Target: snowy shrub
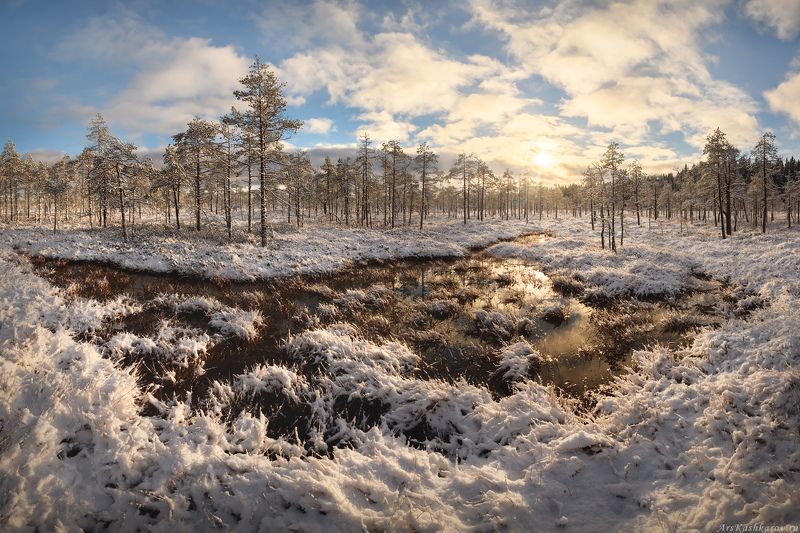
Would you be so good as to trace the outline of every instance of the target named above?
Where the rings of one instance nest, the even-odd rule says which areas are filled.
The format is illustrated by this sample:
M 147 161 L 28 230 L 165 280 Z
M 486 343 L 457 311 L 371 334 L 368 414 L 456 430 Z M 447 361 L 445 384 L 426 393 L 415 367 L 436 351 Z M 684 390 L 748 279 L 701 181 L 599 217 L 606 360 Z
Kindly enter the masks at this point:
M 320 303 L 317 308 L 317 314 L 322 318 L 327 320 L 336 319 L 339 313 L 338 309 L 335 305 L 326 303 Z
M 413 312 L 406 318 L 406 323 L 413 328 L 418 330 L 428 328 L 430 321 L 430 317 L 426 314 L 422 312 Z
M 479 309 L 474 312 L 474 321 L 476 329 L 479 333 L 501 340 L 511 338 L 516 333 L 516 318 L 510 315 L 497 311 L 488 311 L 484 309 Z
M 702 318 L 695 316 L 675 312 L 670 314 L 662 324 L 662 329 L 667 332 L 682 333 L 701 327 L 703 324 Z
M 440 319 L 444 319 L 455 315 L 459 312 L 461 307 L 457 301 L 452 299 L 436 299 L 425 303 L 425 308 L 426 312 L 435 318 Z
M 126 295 L 121 295 L 109 301 L 101 302 L 95 300 L 79 298 L 70 303 L 67 312 L 67 323 L 70 328 L 80 333 L 93 333 L 108 325 L 110 321 L 119 320 L 125 317 L 142 311 L 143 307 Z
M 253 395 L 263 392 L 280 392 L 295 401 L 299 401 L 299 394 L 302 394 L 306 386 L 304 378 L 286 367 L 263 364 L 259 364 L 243 374 L 236 376 L 236 391 L 244 394 Z
M 580 276 L 574 275 L 570 275 L 566 273 L 558 273 L 550 276 L 553 290 L 561 294 L 569 296 L 578 296 L 582 295 L 585 289 L 585 282 Z
M 374 286 L 367 289 L 349 289 L 344 293 L 332 301 L 341 308 L 352 310 L 373 310 L 382 308 L 389 304 L 393 293 L 388 289 L 381 287 Z
M 252 340 L 258 337 L 258 330 L 263 322 L 262 316 L 259 310 L 253 310 L 249 311 L 233 308 L 225 308 L 211 314 L 209 318 L 209 326 L 219 331 L 222 335 L 229 336 L 235 336 L 242 339 L 248 340 Z
M 263 323 L 263 318 L 259 310 L 245 310 L 227 306 L 214 298 L 206 297 L 191 297 L 178 294 L 163 294 L 151 300 L 151 305 L 158 307 L 166 307 L 176 313 L 202 313 L 209 317 L 209 327 L 216 329 L 222 336 L 235 336 L 249 341 L 258 337 L 260 327 Z
M 207 334 L 194 328 L 187 328 L 173 325 L 170 321 L 163 321 L 160 325 L 156 335 L 152 337 L 141 337 L 128 332 L 123 332 L 116 334 L 103 344 L 104 353 L 113 358 L 132 356 L 140 357 L 145 356 L 153 356 L 160 363 L 166 366 L 175 366 L 184 368 L 195 367 L 200 372 L 209 349 L 215 344 L 214 339 Z
M 553 324 L 558 325 L 568 319 L 570 313 L 568 304 L 558 303 L 554 303 L 545 307 L 542 312 L 541 317 L 544 320 Z
M 500 361 L 496 373 L 504 381 L 520 381 L 526 379 L 532 366 L 534 367 L 548 360 L 536 350 L 527 341 L 521 341 L 516 343 L 506 346 L 501 350 L 499 355 Z

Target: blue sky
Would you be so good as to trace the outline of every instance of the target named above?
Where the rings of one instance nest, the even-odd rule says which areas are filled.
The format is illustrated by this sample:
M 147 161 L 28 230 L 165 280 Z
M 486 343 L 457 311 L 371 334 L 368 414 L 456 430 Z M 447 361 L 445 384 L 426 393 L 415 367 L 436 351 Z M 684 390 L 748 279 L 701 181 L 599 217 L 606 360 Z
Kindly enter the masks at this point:
M 800 153 L 800 75 L 797 62 L 800 3 L 794 0 L 622 0 L 615 2 L 592 0 L 543 1 L 481 0 L 430 3 L 338 0 L 299 2 L 47 2 L 16 0 L 0 3 L 2 76 L 0 80 L 0 134 L 43 160 L 83 148 L 87 121 L 97 112 L 104 113 L 114 133 L 155 153 L 194 115 L 212 119 L 229 109 L 237 82 L 255 55 L 272 64 L 286 84 L 290 116 L 307 121 L 304 129 L 288 145 L 334 155 L 346 152 L 364 130 L 379 142 L 395 139 L 410 147 L 424 139 L 445 155 L 465 151 L 483 158 L 499 169 L 508 168 L 547 180 L 572 181 L 613 141 L 621 143 L 629 159 L 640 159 L 647 171 L 668 171 L 700 157 L 703 139 L 710 129 L 720 126 L 737 146 L 747 151 L 762 130 L 774 130 L 784 153 Z

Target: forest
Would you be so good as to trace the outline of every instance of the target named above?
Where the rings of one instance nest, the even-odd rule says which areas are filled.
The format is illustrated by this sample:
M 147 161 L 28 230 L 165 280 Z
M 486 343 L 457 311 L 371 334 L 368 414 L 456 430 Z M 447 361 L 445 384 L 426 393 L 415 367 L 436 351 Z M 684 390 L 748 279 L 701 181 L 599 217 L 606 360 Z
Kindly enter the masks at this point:
M 160 162 L 138 155 L 136 146 L 115 136 L 99 113 L 88 125 L 87 145 L 76 157 L 66 155 L 51 166 L 18 152 L 12 140 L 5 143 L 0 162 L 0 217 L 11 224 L 86 227 L 120 226 L 124 241 L 137 224 L 162 223 L 181 230 L 181 223 L 198 231 L 205 227 L 220 228 L 233 240 L 234 219 L 249 233 L 257 232 L 262 246 L 268 241 L 268 219 L 280 216 L 299 227 L 316 220 L 343 226 L 381 227 L 418 226 L 421 230 L 430 214 L 464 221 L 489 217 L 525 219 L 546 216 L 588 216 L 602 246 L 615 250 L 624 244 L 626 215 L 638 225 L 661 218 L 714 223 L 723 239 L 745 225 L 766 232 L 768 223 L 780 219 L 790 228 L 800 215 L 800 163 L 792 156 L 779 155 L 774 133 L 764 132 L 753 147 L 734 147 L 718 127 L 708 135 L 701 160 L 669 174 L 649 174 L 637 160 L 627 162 L 618 142 L 610 144 L 603 155 L 569 185 L 553 185 L 507 169 L 499 174 L 477 154 L 458 153 L 449 169 L 439 168 L 439 154 L 426 142 L 406 148 L 397 140 L 375 141 L 365 131 L 351 157 L 325 160 L 316 168 L 305 151 L 286 151 L 282 143 L 301 128 L 303 122 L 286 117 L 285 85 L 257 58 L 234 95 L 243 105 L 215 121 L 194 118 L 182 132 L 175 133 Z

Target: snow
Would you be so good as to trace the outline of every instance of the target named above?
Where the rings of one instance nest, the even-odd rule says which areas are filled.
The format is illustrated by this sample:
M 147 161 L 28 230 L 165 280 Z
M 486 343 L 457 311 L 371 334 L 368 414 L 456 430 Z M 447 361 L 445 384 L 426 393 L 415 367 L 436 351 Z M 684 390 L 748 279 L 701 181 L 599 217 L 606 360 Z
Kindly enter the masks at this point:
M 457 257 L 465 255 L 469 250 L 535 231 L 535 228 L 520 221 L 504 222 L 493 220 L 465 225 L 454 219 L 435 221 L 422 231 L 405 227 L 388 230 L 377 230 L 353 228 L 317 227 L 276 233 L 266 249 L 247 242 L 219 243 L 193 236 L 191 232 L 176 238 L 170 231 L 141 227 L 129 243 L 122 243 L 116 230 L 63 230 L 54 235 L 43 229 L 20 229 L 7 231 L 4 240 L 26 254 L 52 258 L 109 263 L 126 269 L 153 272 L 171 272 L 194 277 L 247 281 L 292 275 L 327 273 L 368 261 L 384 261 L 409 257 Z
M 580 274 L 590 295 L 673 295 L 693 289 L 697 272 L 729 280 L 741 310 L 716 329 L 702 328 L 687 347 L 672 351 L 659 346 L 635 353 L 636 370 L 618 376 L 590 414 L 549 388 L 528 379 L 517 380 L 512 395 L 494 399 L 486 389 L 460 381 L 422 380 L 414 374 L 420 357 L 403 343 L 367 341 L 351 324 L 336 324 L 295 334 L 287 343 L 291 365 L 254 367 L 214 390 L 221 403 L 226 395 L 280 394 L 289 402 L 308 402 L 316 414 L 318 451 L 331 438 L 344 444 L 330 453 L 312 453 L 288 439 L 267 437 L 268 419 L 247 409 L 227 419 L 221 410 L 193 410 L 188 399 L 156 400 L 139 385 L 136 370 L 79 337 L 130 310 L 126 301 L 78 302 L 34 274 L 26 261 L 10 250 L 9 241 L 27 252 L 109 261 L 135 268 L 241 278 L 324 271 L 375 256 L 464 254 L 465 246 L 490 240 L 487 233 L 456 245 L 459 235 L 391 233 L 386 244 L 368 231 L 326 229 L 290 235 L 267 252 L 245 245 L 205 246 L 202 242 L 178 243 L 165 238 L 115 248 L 101 237 L 65 232 L 53 239 L 34 231 L 7 232 L 0 241 L 0 523 L 5 530 L 266 530 L 337 531 L 388 530 L 717 530 L 721 524 L 796 525 L 800 520 L 800 333 L 800 233 L 781 229 L 765 236 L 740 234 L 723 241 L 700 227 L 682 236 L 676 226 L 663 225 L 653 230 L 626 228 L 626 245 L 617 255 L 601 250 L 585 219 L 542 222 L 555 236 L 533 244 L 495 244 L 490 253 L 532 260 L 547 273 Z M 337 417 L 336 397 L 372 399 L 382 405 L 376 425 Z M 148 342 L 119 336 L 118 346 L 152 348 Z M 209 319 L 224 309 L 212 303 L 201 311 Z M 408 435 L 422 423 L 428 430 L 410 444 Z M 141 414 L 145 404 L 159 408 L 157 417 Z M 493 238 L 504 231 L 499 223 L 492 226 Z M 271 253 L 270 259 L 251 261 L 261 253 Z
M 114 359 L 130 356 L 153 356 L 164 366 L 175 366 L 183 368 L 193 368 L 197 374 L 201 374 L 203 370 L 203 365 L 209 349 L 215 345 L 218 340 L 197 329 L 176 326 L 167 321 L 162 321 L 154 338 L 144 337 L 127 332 L 117 333 L 101 346 L 104 354 Z
M 519 381 L 527 378 L 529 370 L 532 365 L 536 365 L 544 361 L 544 357 L 526 341 L 520 341 L 503 348 L 499 355 L 500 363 L 496 372 L 499 373 L 504 381 Z
M 151 305 L 155 307 L 166 307 L 177 313 L 187 313 L 198 312 L 207 315 L 209 319 L 209 326 L 219 331 L 222 336 L 235 336 L 247 340 L 255 339 L 258 335 L 258 329 L 263 323 L 263 318 L 259 310 L 245 310 L 228 306 L 211 297 L 186 296 L 177 294 L 164 294 L 153 299 Z
M 102 303 L 92 299 L 79 298 L 72 301 L 66 313 L 68 320 L 67 325 L 76 332 L 83 333 L 92 333 L 107 325 L 109 321 L 117 320 L 142 311 L 142 306 L 133 301 L 125 295 L 120 295 L 110 301 Z

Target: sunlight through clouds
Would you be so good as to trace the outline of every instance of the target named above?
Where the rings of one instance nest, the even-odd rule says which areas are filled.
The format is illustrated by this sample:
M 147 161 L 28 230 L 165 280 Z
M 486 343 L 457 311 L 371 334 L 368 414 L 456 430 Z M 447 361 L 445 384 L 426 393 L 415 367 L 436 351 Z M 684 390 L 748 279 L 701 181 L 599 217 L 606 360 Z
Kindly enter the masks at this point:
M 583 0 L 532 2 L 513 0 L 472 0 L 460 6 L 409 3 L 380 10 L 354 0 L 314 0 L 296 4 L 268 4 L 228 11 L 244 18 L 235 35 L 187 25 L 182 32 L 169 32 L 145 13 L 117 7 L 83 20 L 57 41 L 52 53 L 62 61 L 114 73 L 92 99 L 79 93 L 54 97 L 38 123 L 51 125 L 63 120 L 84 122 L 98 111 L 140 143 L 161 147 L 194 116 L 211 119 L 228 111 L 234 102 L 232 92 L 256 52 L 273 67 L 286 86 L 288 103 L 308 120 L 296 143 L 313 146 L 321 135 L 334 144 L 355 146 L 356 138 L 366 130 L 379 143 L 395 139 L 409 147 L 425 140 L 448 157 L 469 149 L 481 154 L 496 171 L 535 169 L 554 181 L 564 183 L 580 179 L 581 168 L 613 141 L 626 146 L 659 146 L 671 152 L 657 157 L 642 152 L 643 167 L 658 172 L 696 158 L 708 132 L 719 126 L 737 146 L 751 146 L 762 127 L 772 127 L 785 114 L 789 126 L 800 118 L 795 101 L 797 74 L 780 72 L 773 84 L 754 91 L 725 79 L 717 52 L 725 24 L 734 17 L 788 42 L 794 37 L 800 15 L 794 2 L 751 0 L 622 0 L 612 3 Z M 544 166 L 530 152 L 546 144 L 556 160 Z

